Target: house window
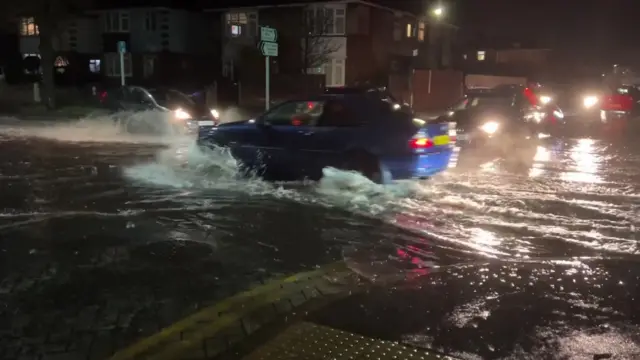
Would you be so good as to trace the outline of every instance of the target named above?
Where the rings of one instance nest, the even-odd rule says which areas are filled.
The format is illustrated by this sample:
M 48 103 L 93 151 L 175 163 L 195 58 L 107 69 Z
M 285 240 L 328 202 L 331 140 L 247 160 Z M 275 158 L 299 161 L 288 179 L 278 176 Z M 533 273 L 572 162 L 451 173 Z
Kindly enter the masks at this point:
M 226 34 L 232 37 L 247 36 L 257 36 L 258 32 L 258 20 L 257 13 L 253 12 L 233 12 L 225 14 L 226 24 Z
M 109 12 L 105 13 L 104 18 L 104 32 L 110 33 L 129 32 L 130 26 L 130 21 L 129 12 L 117 11 L 115 12 Z
M 478 51 L 477 54 L 477 60 L 480 61 L 484 61 L 486 58 L 486 52 L 484 51 Z
M 157 30 L 157 13 L 155 12 L 147 12 L 145 15 L 145 30 L 148 31 L 152 32 Z
M 406 36 L 407 38 L 411 38 L 413 35 L 412 28 L 412 24 L 410 23 L 409 22 L 406 26 Z
M 425 37 L 425 23 L 422 21 L 419 22 L 418 33 L 418 39 L 420 42 L 424 41 Z
M 25 36 L 39 36 L 39 30 L 38 26 L 35 22 L 35 19 L 32 17 L 28 17 L 26 18 L 21 18 L 20 21 L 20 35 Z
M 99 59 L 90 59 L 89 62 L 89 70 L 91 73 L 98 74 L 101 72 L 101 60 Z
M 307 32 L 313 35 L 345 35 L 346 29 L 346 13 L 345 9 L 340 7 L 315 6 L 307 8 L 305 14 L 307 23 L 309 27 Z
M 317 69 L 314 73 L 325 73 L 325 86 L 330 87 L 339 87 L 345 85 L 345 59 L 331 59 L 325 63 L 322 67 Z
M 105 75 L 111 77 L 117 77 L 121 76 L 120 69 L 120 58 L 118 53 L 109 53 L 105 55 L 105 59 L 106 68 Z M 130 53 L 126 53 L 124 56 L 124 70 L 125 76 L 130 77 L 132 76 L 132 59 Z
M 400 41 L 402 32 L 400 23 L 398 21 L 394 21 L 393 34 L 393 39 L 396 41 Z

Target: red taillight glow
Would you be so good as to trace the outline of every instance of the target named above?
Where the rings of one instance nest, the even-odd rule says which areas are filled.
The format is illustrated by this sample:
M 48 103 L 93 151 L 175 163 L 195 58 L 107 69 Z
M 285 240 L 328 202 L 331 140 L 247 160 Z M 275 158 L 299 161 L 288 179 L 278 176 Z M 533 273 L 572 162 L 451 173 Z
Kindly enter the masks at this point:
M 430 139 L 426 138 L 414 138 L 410 140 L 410 147 L 414 149 L 423 149 L 431 147 L 434 145 L 432 141 Z
M 101 102 L 104 102 L 105 101 L 107 97 L 107 93 L 106 91 L 102 91 L 99 95 L 99 98 Z

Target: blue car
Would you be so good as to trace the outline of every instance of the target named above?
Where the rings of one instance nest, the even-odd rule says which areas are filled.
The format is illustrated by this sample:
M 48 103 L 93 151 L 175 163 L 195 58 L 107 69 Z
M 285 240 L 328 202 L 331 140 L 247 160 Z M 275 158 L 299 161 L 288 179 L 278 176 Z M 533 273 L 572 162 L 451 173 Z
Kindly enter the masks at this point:
M 323 176 L 323 168 L 330 167 L 358 172 L 376 183 L 387 183 L 393 180 L 419 178 L 426 178 L 443 171 L 448 167 L 453 151 L 455 132 L 455 123 L 428 123 L 402 111 L 397 104 L 357 94 L 339 94 L 287 101 L 276 106 L 257 118 L 245 121 L 217 125 L 204 121 L 199 123 L 198 145 L 206 147 L 228 147 L 244 169 L 270 180 L 288 181 L 305 179 L 318 180 Z

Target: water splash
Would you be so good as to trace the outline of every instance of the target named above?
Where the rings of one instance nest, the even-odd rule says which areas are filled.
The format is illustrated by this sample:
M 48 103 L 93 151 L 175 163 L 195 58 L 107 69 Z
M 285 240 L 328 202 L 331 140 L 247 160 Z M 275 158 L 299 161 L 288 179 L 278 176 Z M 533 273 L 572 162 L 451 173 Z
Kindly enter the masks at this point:
M 68 142 L 95 142 L 106 143 L 110 142 L 129 143 L 169 144 L 185 140 L 185 135 L 181 128 L 172 125 L 166 113 L 154 111 L 132 113 L 124 112 L 111 115 L 102 115 L 90 116 L 79 120 L 31 121 L 24 121 L 4 122 L 0 129 L 0 134 L 14 137 L 29 138 L 42 138 L 52 140 Z

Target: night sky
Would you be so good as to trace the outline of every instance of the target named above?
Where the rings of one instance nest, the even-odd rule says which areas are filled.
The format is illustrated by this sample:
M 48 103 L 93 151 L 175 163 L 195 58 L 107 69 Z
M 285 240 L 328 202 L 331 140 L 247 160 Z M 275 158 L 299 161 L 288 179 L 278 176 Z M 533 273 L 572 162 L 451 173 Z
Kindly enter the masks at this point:
M 455 21 L 468 30 L 467 34 L 482 34 L 478 37 L 486 39 L 509 38 L 525 44 L 530 43 L 540 46 L 550 47 L 562 54 L 574 57 L 576 61 L 597 62 L 634 61 L 640 47 L 640 39 L 636 34 L 640 21 L 640 0 L 573 0 L 569 1 L 547 0 L 489 0 L 485 1 L 457 0 L 454 5 L 457 9 Z

